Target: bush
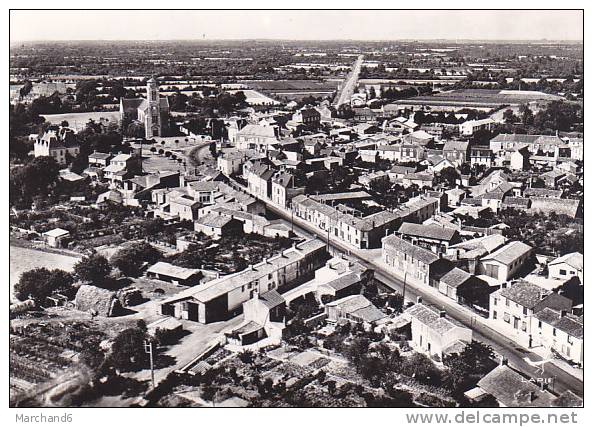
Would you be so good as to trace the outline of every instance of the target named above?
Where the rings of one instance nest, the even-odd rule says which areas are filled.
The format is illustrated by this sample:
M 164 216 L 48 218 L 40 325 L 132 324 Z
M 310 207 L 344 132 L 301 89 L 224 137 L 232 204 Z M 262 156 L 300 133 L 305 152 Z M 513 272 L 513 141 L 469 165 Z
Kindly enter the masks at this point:
M 75 273 L 82 281 L 89 281 L 97 285 L 103 284 L 110 273 L 112 268 L 108 261 L 103 255 L 98 254 L 94 254 L 87 257 L 85 257 L 74 266 Z
M 49 270 L 45 268 L 38 268 L 23 273 L 19 281 L 14 287 L 16 297 L 20 300 L 23 301 L 29 298 L 33 299 L 38 305 L 43 305 L 47 297 L 57 292 L 68 295 L 73 293 L 72 284 L 75 282 L 73 276 L 69 273 L 59 269 Z

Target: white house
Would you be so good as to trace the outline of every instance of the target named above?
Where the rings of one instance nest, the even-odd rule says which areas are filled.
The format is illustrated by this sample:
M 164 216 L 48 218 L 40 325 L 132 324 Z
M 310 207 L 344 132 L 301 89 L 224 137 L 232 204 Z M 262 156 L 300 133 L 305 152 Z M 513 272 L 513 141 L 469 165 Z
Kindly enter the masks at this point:
M 516 241 L 512 241 L 503 246 L 480 260 L 479 267 L 479 272 L 495 279 L 500 282 L 504 282 L 514 277 L 516 274 L 529 258 L 532 252 L 533 248 L 522 242 Z
M 524 280 L 520 280 L 508 286 L 505 285 L 490 295 L 489 318 L 490 325 L 510 339 L 528 348 L 539 345 L 536 330 L 537 324 L 533 321 L 534 315 L 547 307 L 560 311 L 571 309 L 572 303 L 570 299 L 556 293 L 549 292 L 544 288 Z
M 584 334 L 583 317 L 573 315 L 564 310 L 559 311 L 547 307 L 535 314 L 535 324 L 534 333 L 536 341 L 551 351 L 557 353 L 564 358 L 580 365 L 583 365 L 583 340 Z
M 447 317 L 444 311 L 437 311 L 421 303 L 417 303 L 404 312 L 404 316 L 411 320 L 412 341 L 411 346 L 418 351 L 426 353 L 432 356 L 442 357 L 450 353 L 462 351 L 466 344 L 471 342 L 472 338 L 472 331 L 453 319 Z
M 551 278 L 561 279 L 565 280 L 575 276 L 579 278 L 580 282 L 583 283 L 583 265 L 584 259 L 582 254 L 578 252 L 574 252 L 562 256 L 552 261 L 548 265 L 548 276 Z
M 70 232 L 66 230 L 59 228 L 55 228 L 42 234 L 47 244 L 52 247 L 61 247 L 63 240 L 70 236 Z

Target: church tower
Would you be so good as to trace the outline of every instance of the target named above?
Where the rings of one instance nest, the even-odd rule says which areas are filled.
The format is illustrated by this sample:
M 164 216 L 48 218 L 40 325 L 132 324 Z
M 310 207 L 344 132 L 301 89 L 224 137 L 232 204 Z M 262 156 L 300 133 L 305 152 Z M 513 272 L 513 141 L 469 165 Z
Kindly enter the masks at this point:
M 147 139 L 157 136 L 162 136 L 162 121 L 158 83 L 154 77 L 153 77 L 147 81 L 147 95 L 148 107 L 145 116 L 145 131 Z

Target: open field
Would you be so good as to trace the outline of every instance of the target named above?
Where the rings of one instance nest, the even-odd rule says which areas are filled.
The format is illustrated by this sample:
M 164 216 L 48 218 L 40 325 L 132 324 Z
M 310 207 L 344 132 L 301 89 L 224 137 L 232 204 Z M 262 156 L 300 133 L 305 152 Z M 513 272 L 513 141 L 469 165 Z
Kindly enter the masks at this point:
M 264 81 L 244 81 L 240 82 L 252 88 L 262 90 L 273 92 L 278 91 L 301 91 L 305 90 L 324 91 L 331 91 L 337 89 L 337 81 L 306 80 L 266 80 Z
M 95 112 L 73 113 L 43 115 L 44 119 L 52 124 L 59 124 L 65 120 L 68 122 L 70 127 L 78 131 L 84 128 L 89 120 L 91 119 L 97 122 L 102 119 L 106 119 L 109 121 L 119 122 L 119 111 L 104 111 L 102 112 Z
M 279 102 L 265 95 L 254 90 L 247 89 L 245 90 L 229 90 L 228 92 L 232 94 L 241 91 L 245 94 L 246 100 L 247 103 L 253 105 L 275 105 L 279 104 Z
M 79 258 L 53 253 L 46 252 L 33 249 L 26 248 L 10 245 L 10 277 L 11 299 L 13 296 L 13 287 L 19 280 L 22 273 L 31 269 L 44 267 L 50 269 L 62 269 L 66 271 L 72 271 L 74 266 L 79 260 Z

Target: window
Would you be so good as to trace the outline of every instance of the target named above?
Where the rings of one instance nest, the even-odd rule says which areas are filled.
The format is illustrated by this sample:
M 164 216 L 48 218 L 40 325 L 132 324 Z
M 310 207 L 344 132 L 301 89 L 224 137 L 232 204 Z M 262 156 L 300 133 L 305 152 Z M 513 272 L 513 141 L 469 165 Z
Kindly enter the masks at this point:
M 510 306 L 510 302 L 508 298 L 505 300 L 505 304 L 508 308 Z
M 497 319 L 497 312 L 495 311 L 493 311 L 493 319 Z
M 525 315 L 529 314 L 527 312 L 527 308 L 525 307 L 523 307 L 523 314 Z
M 538 328 L 541 329 L 542 327 L 542 323 L 540 319 L 538 322 Z
M 573 344 L 573 341 L 571 336 L 567 334 L 567 340 L 568 344 Z
M 559 272 L 560 275 L 566 275 L 566 270 L 562 269 L 560 269 Z
M 553 336 L 556 336 L 557 334 L 557 332 L 556 328 L 553 328 Z
M 497 305 L 498 299 L 496 298 L 493 299 L 493 304 L 496 305 Z

